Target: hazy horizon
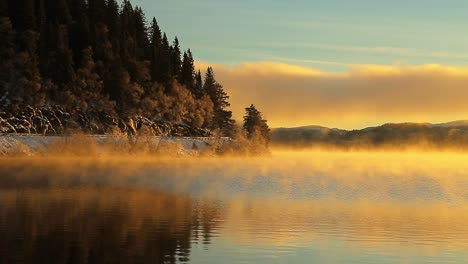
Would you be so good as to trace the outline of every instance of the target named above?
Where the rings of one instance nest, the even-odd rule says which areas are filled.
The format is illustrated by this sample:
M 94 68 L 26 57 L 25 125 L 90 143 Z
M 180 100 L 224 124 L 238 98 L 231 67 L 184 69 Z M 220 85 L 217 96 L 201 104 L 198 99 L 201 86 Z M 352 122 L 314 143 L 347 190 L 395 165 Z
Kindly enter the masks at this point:
M 404 121 L 400 122 L 388 122 L 369 126 L 352 128 L 353 129 L 348 129 L 337 127 L 329 127 L 318 124 L 314 124 L 295 126 L 287 126 L 271 127 L 271 129 L 292 129 L 299 128 L 316 127 L 320 127 L 332 129 L 353 130 L 358 130 L 372 127 L 376 127 L 385 125 L 390 124 L 419 124 L 438 125 L 442 125 L 455 123 L 462 122 L 467 124 L 468 126 L 468 119 L 464 119 L 466 120 L 453 120 L 445 122 L 438 123 L 426 122 L 408 122 Z

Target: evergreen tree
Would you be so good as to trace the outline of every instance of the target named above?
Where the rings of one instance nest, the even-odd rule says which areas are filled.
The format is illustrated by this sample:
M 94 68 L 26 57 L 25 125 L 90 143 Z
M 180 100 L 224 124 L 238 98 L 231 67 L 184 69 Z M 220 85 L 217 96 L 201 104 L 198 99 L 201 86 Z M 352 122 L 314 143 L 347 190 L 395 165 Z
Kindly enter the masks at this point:
M 269 134 L 270 130 L 267 124 L 267 120 L 262 119 L 261 111 L 260 113 L 253 104 L 251 106 L 246 108 L 246 114 L 243 119 L 244 121 L 243 128 L 246 134 L 249 139 L 261 140 L 267 146 L 271 138 Z
M 122 5 L 121 12 L 120 11 L 121 40 L 120 38 L 121 49 L 120 53 L 122 61 L 125 63 L 135 58 L 136 58 L 136 47 L 135 32 L 134 13 L 132 5 L 129 1 L 125 1 Z
M 190 49 L 186 52 L 184 52 L 181 70 L 179 75 L 178 77 L 179 83 L 186 86 L 192 93 L 194 95 L 198 96 L 200 95 L 196 93 L 194 82 L 195 72 L 194 61 Z
M 87 2 L 88 9 L 89 27 L 90 33 L 89 40 L 92 46 L 95 47 L 96 45 L 97 38 L 96 34 L 98 29 L 102 28 L 102 24 L 106 23 L 105 22 L 105 18 L 106 4 L 105 0 L 90 0 L 88 1 Z
M 112 45 L 112 49 L 114 54 L 118 54 L 120 51 L 121 28 L 120 21 L 119 8 L 118 3 L 114 0 L 108 0 L 107 5 L 105 17 L 106 24 L 109 31 L 108 33 L 109 37 L 109 40 Z
M 213 103 L 213 109 L 214 115 L 212 119 L 211 128 L 216 130 L 220 130 L 223 135 L 229 135 L 234 125 L 234 121 L 232 118 L 232 112 L 226 109 L 231 105 L 228 101 L 229 97 L 224 90 L 222 85 L 216 81 L 212 67 L 208 67 L 205 77 L 204 84 L 203 88 Z
M 150 51 L 150 43 L 149 39 L 147 35 L 147 28 L 146 23 L 147 25 L 146 19 L 144 13 L 140 7 L 136 7 L 134 11 L 134 20 L 133 18 L 134 24 L 135 34 L 134 38 L 136 43 L 136 58 L 139 60 L 143 60 L 149 55 Z
M 170 80 L 171 76 L 171 59 L 170 61 L 171 54 L 171 50 L 166 34 L 164 33 L 162 38 L 161 47 L 158 53 L 159 53 L 157 57 L 158 59 L 159 67 L 156 80 L 157 81 L 161 83 L 166 83 Z
M 155 18 L 154 17 L 150 28 L 151 40 L 150 39 L 151 50 L 150 59 L 151 67 L 151 76 L 153 81 L 161 82 L 162 80 L 161 74 L 162 72 L 162 61 L 160 56 L 162 55 L 162 40 L 161 31 Z
M 41 0 L 40 3 L 39 11 L 40 19 L 40 28 L 39 35 L 40 33 L 39 48 L 39 63 L 40 71 L 43 76 L 47 76 L 47 68 L 49 61 L 49 34 L 47 18 L 45 8 L 45 0 Z
M 68 41 L 68 37 L 67 30 L 66 26 L 55 23 L 51 28 L 54 42 L 51 43 L 51 49 L 49 52 L 49 65 L 47 68 L 48 75 L 58 84 L 65 87 L 67 83 L 73 80 L 75 76 L 74 69 L 73 54 L 69 48 Z
M 150 27 L 150 35 L 151 39 L 150 43 L 152 47 L 157 49 L 160 48 L 162 40 L 162 34 L 156 19 L 154 16 Z
M 70 28 L 70 47 L 73 53 L 73 57 L 75 62 L 83 62 L 82 54 L 83 56 L 83 50 L 87 48 L 90 44 L 90 24 L 86 10 L 87 8 L 85 0 L 71 0 L 70 5 L 70 9 L 72 14 L 73 20 L 72 24 Z M 42 26 L 41 29 L 42 32 Z
M 203 85 L 202 75 L 200 70 L 196 73 L 194 81 L 194 94 L 195 94 L 197 98 L 201 98 L 204 94 Z
M 170 67 L 171 65 L 170 71 L 170 75 L 176 77 L 176 78 L 180 75 L 181 67 L 181 54 L 179 42 L 177 37 L 176 36 L 171 47 L 170 51 Z

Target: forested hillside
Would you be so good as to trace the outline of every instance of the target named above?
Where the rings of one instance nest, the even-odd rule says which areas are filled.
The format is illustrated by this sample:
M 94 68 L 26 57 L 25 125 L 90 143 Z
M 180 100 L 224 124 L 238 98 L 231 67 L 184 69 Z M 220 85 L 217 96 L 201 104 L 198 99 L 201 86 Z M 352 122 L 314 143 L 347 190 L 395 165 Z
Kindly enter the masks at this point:
M 180 135 L 209 135 L 216 132 L 228 136 L 234 124 L 229 107 L 228 96 L 216 79 L 212 68 L 207 68 L 205 74 L 195 70 L 193 54 L 190 49 L 182 52 L 177 36 L 172 41 L 159 28 L 156 18 L 147 19 L 141 8 L 132 5 L 129 0 L 120 4 L 113 0 L 0 0 L 0 126 L 4 132 L 58 133 L 70 130 L 80 130 L 91 133 L 110 133 L 116 130 L 132 133 L 146 125 L 153 134 L 159 134 L 161 124 L 168 126 L 175 124 L 182 128 Z M 168 128 L 166 134 L 174 134 Z

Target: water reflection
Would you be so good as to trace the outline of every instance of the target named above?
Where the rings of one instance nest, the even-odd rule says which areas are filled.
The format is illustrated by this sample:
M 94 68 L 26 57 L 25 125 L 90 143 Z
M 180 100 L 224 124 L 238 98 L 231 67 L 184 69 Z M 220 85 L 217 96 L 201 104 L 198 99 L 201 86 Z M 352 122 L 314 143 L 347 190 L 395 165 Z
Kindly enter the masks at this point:
M 139 190 L 99 189 L 27 189 L 19 191 L 1 191 L 0 196 L 3 205 L 0 211 L 0 248 L 2 263 L 168 263 L 189 261 L 191 242 L 209 244 L 211 236 L 219 226 L 215 219 L 220 215 L 220 208 L 214 203 L 207 203 L 203 201 L 194 201 L 185 197 L 157 193 Z
M 468 167 L 463 156 L 404 155 L 400 156 L 315 154 L 317 156 L 275 157 L 269 159 L 235 160 L 144 160 L 131 162 L 120 160 L 93 161 L 84 159 L 30 160 L 0 160 L 0 263 L 266 263 L 277 262 L 304 263 L 313 260 L 320 263 L 410 263 L 431 262 L 436 263 L 461 262 L 468 257 Z

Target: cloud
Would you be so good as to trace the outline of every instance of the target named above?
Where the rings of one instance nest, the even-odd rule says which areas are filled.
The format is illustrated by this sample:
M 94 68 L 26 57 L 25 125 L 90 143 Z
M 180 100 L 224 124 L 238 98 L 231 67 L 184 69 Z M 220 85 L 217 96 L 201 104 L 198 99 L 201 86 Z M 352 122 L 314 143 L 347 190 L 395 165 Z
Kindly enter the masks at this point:
M 241 119 L 245 107 L 253 103 L 262 111 L 272 127 L 309 125 L 314 124 L 345 128 L 357 128 L 391 122 L 442 122 L 461 119 L 468 119 L 468 68 L 444 66 L 435 64 L 414 66 L 402 65 L 389 66 L 377 65 L 351 65 L 346 72 L 340 73 L 325 72 L 311 68 L 275 62 L 255 62 L 233 66 L 213 65 L 217 79 L 222 83 L 231 97 L 232 109 L 236 118 Z M 199 63 L 197 67 L 205 69 L 208 63 Z
M 258 76 L 262 76 L 267 77 L 273 75 L 283 75 L 306 76 L 318 76 L 324 74 L 320 71 L 307 67 L 287 64 L 283 63 L 267 62 L 258 62 L 254 63 L 245 63 L 240 66 L 236 67 L 229 67 L 221 66 L 223 73 L 228 73 L 232 75 L 249 76 L 253 73 Z
M 263 46 L 268 47 L 296 48 L 309 48 L 317 50 L 348 52 L 363 54 L 391 55 L 411 57 L 436 58 L 439 59 L 464 59 L 468 58 L 468 54 L 464 53 L 460 53 L 443 51 L 434 51 L 411 48 L 407 48 L 387 46 L 346 46 L 326 44 L 314 43 L 264 43 Z

